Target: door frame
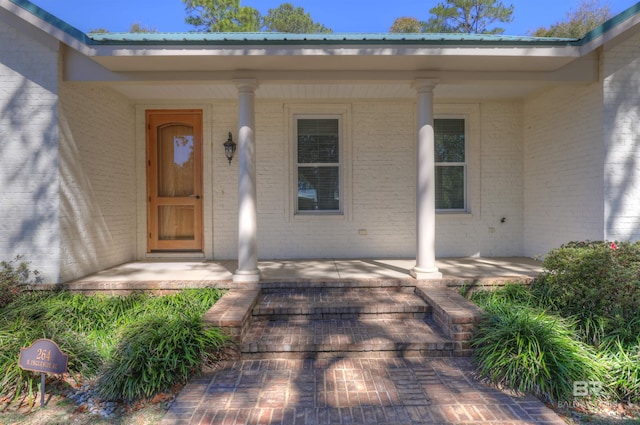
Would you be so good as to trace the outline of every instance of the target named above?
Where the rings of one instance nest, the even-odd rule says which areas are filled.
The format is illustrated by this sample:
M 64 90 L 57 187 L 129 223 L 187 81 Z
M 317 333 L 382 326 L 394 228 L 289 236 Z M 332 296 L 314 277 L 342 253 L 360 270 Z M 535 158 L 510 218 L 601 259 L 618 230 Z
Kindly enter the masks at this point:
M 177 253 L 186 252 L 200 254 L 205 252 L 204 205 L 205 194 L 204 189 L 205 183 L 203 170 L 205 161 L 204 145 L 204 111 L 200 109 L 183 109 L 178 108 L 174 109 L 144 109 L 145 147 L 145 162 L 144 166 L 146 186 L 145 195 L 146 213 L 145 250 L 147 254 L 154 253 Z M 194 241 L 159 241 L 157 235 L 153 239 L 154 216 L 152 209 L 167 202 L 152 195 L 152 191 L 158 184 L 154 181 L 157 175 L 157 165 L 153 159 L 158 152 L 151 149 L 156 149 L 151 142 L 157 140 L 152 137 L 152 127 L 150 121 L 150 116 L 194 116 L 195 128 L 194 135 L 196 154 L 199 157 L 195 164 L 196 192 L 197 197 L 186 197 L 173 201 L 170 205 L 194 205 L 196 209 L 194 236 Z M 168 124 L 173 120 L 167 120 Z M 174 122 L 180 123 L 179 119 Z

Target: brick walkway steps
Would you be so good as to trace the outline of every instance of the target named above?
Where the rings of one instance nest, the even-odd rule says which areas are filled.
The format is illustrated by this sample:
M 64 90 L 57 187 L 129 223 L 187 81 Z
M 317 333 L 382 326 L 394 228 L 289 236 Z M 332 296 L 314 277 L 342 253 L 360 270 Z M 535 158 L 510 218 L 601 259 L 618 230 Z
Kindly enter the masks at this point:
M 263 321 L 253 323 L 241 346 L 242 356 L 246 359 L 283 358 L 312 358 L 357 357 L 364 354 L 374 357 L 452 356 L 455 343 L 438 333 L 435 323 L 417 319 L 321 319 L 323 320 Z
M 454 341 L 441 334 L 431 316 L 432 308 L 412 292 L 415 288 L 300 288 L 263 290 L 253 311 L 252 323 L 242 341 L 241 348 L 243 359 L 286 358 L 311 358 L 356 357 L 364 353 L 371 357 L 451 356 L 455 346 Z
M 413 288 L 401 288 L 378 289 L 374 288 L 320 288 L 298 289 L 277 289 L 263 290 L 258 304 L 253 311 L 253 318 L 257 320 L 334 319 L 374 319 L 383 314 L 385 318 L 407 319 L 412 318 L 421 319 L 433 312 L 432 308 L 413 294 Z
M 390 284 L 388 288 L 340 283 L 324 291 L 314 283 L 302 291 L 298 282 L 287 288 L 282 284 L 256 289 L 230 290 L 204 317 L 209 325 L 222 326 L 243 348 L 242 359 L 222 361 L 212 373 L 191 381 L 178 396 L 163 419 L 162 425 L 230 424 L 308 425 L 315 424 L 350 425 L 499 424 L 527 425 L 538 424 L 561 425 L 565 422 L 533 396 L 519 396 L 488 387 L 473 378 L 474 366 L 467 356 L 470 331 L 481 315 L 481 310 L 454 291 L 436 283 L 415 286 Z
M 293 286 L 288 288 L 281 286 L 259 289 L 231 290 L 203 316 L 206 324 L 220 327 L 240 344 L 245 355 L 251 358 L 267 358 L 282 354 L 289 358 L 326 356 L 332 353 L 351 353 L 366 352 L 375 357 L 403 356 L 417 355 L 426 356 L 470 356 L 469 339 L 473 328 L 483 313 L 480 309 L 451 289 L 438 285 L 371 287 L 342 285 L 326 288 Z

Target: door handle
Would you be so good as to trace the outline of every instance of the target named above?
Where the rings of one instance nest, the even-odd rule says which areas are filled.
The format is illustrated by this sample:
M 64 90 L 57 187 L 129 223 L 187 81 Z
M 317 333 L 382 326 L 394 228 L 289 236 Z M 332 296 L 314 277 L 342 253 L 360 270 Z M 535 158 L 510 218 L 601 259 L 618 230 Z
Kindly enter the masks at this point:
M 189 195 L 189 199 L 190 198 L 200 199 L 200 195 Z

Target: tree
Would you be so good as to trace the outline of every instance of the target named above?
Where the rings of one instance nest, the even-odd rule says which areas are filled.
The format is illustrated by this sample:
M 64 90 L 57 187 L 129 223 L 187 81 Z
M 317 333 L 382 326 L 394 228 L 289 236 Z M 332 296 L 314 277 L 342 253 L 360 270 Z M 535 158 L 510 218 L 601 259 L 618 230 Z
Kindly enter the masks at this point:
M 332 30 L 319 23 L 314 22 L 309 13 L 306 13 L 302 7 L 295 7 L 290 3 L 284 3 L 275 9 L 269 9 L 268 13 L 263 19 L 263 27 L 266 31 L 290 33 L 332 33 Z
M 505 30 L 499 27 L 489 28 L 495 22 L 511 22 L 514 9 L 513 5 L 505 6 L 500 0 L 446 0 L 440 3 L 429 11 L 432 16 L 425 24 L 424 32 L 447 33 L 471 33 L 494 34 L 502 34 Z
M 396 18 L 389 32 L 396 33 L 418 33 L 423 32 L 426 23 L 422 22 L 417 19 L 413 17 L 402 17 L 397 19 Z
M 583 0 L 576 10 L 569 10 L 564 21 L 558 22 L 548 27 L 541 27 L 536 30 L 529 32 L 529 35 L 537 37 L 553 37 L 576 38 L 582 38 L 586 33 L 600 25 L 609 19 L 613 16 L 609 4 L 601 5 L 598 0 Z
M 246 7 L 240 6 L 240 0 L 183 0 L 187 14 L 185 21 L 189 24 L 194 25 L 197 31 L 208 32 L 252 32 L 259 31 L 261 18 L 259 11 L 251 7 Z
M 129 30 L 130 33 L 155 33 L 158 31 L 155 28 L 146 26 L 138 22 L 131 24 Z
M 158 32 L 156 28 L 146 26 L 138 22 L 135 22 L 130 25 L 128 32 L 131 33 L 154 33 Z M 108 29 L 102 27 L 98 28 L 89 30 L 88 34 L 111 33 Z

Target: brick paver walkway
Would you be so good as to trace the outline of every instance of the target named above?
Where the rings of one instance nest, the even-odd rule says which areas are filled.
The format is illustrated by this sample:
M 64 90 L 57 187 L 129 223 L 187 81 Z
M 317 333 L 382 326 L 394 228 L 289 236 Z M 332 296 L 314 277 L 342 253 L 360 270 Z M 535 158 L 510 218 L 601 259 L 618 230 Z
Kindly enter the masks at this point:
M 218 371 L 190 382 L 178 396 L 163 420 L 162 425 L 191 424 L 266 424 L 271 425 L 352 424 L 407 424 L 565 424 L 557 415 L 532 396 L 515 397 L 486 386 L 472 379 L 473 366 L 468 358 L 426 358 L 348 358 L 292 360 L 280 359 L 231 361 L 222 363 Z

